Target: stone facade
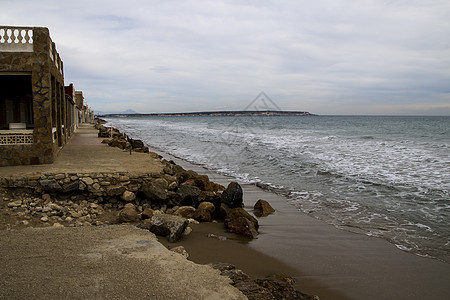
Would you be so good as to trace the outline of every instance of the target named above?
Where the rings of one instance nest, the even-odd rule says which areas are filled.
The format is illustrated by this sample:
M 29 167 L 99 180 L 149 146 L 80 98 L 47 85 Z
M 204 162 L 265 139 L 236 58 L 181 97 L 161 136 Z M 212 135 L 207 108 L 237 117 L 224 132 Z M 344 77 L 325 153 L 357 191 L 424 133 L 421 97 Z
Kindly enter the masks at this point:
M 55 46 L 51 39 L 47 28 L 37 27 L 0 27 L 0 83 L 3 83 L 0 93 L 0 109 L 3 108 L 0 122 L 0 166 L 36 164 L 43 164 L 52 163 L 60 150 L 65 144 L 73 129 L 73 120 L 68 112 L 70 108 L 69 100 L 65 98 L 63 65 Z M 14 98 L 14 84 L 12 88 L 10 82 L 14 83 L 17 79 L 22 79 L 31 88 L 28 111 L 25 104 L 17 104 L 20 99 Z M 11 130 L 11 123 L 26 124 L 26 128 L 19 130 Z M 19 112 L 14 114 L 13 110 Z

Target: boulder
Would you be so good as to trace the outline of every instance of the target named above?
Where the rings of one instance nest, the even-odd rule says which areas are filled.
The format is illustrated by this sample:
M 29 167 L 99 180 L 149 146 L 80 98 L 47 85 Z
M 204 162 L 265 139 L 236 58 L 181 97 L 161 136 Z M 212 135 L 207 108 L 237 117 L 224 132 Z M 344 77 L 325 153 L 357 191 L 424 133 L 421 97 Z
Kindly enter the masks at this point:
M 116 137 L 107 144 L 112 147 L 117 147 L 121 149 L 127 149 L 131 147 L 130 143 L 124 139 L 122 138 L 118 138 Z
M 210 212 L 211 213 L 213 213 L 215 209 L 215 207 L 213 203 L 209 202 L 204 202 L 200 203 L 197 209 L 200 210 L 206 210 Z
M 174 214 L 185 218 L 192 218 L 194 215 L 195 211 L 196 211 L 194 207 L 190 206 L 182 206 L 177 209 Z
M 222 192 L 221 197 L 221 201 L 227 205 L 231 208 L 234 208 L 243 207 L 243 192 L 241 186 L 236 182 L 231 182 L 228 186 L 225 191 Z
M 157 201 L 158 202 L 162 202 L 164 203 L 167 199 L 167 191 L 168 183 L 165 179 L 161 178 L 157 178 L 157 179 L 151 181 L 151 182 L 142 184 L 141 190 L 145 195 L 148 199 Z
M 211 222 L 212 220 L 213 214 L 215 210 L 215 207 L 213 203 L 207 202 L 203 202 L 199 204 L 199 205 L 193 216 L 195 220 L 202 221 Z
M 154 213 L 153 209 L 149 208 L 145 208 L 142 213 L 141 216 L 143 220 L 148 219 L 152 217 Z
M 235 233 L 241 235 L 251 238 L 255 238 L 258 234 L 258 230 L 259 226 L 257 219 L 252 216 L 242 208 L 235 208 L 228 213 L 225 221 L 225 225 L 229 232 Z
M 195 185 L 200 188 L 200 189 L 205 191 L 210 189 L 210 181 L 208 176 L 206 175 L 199 175 L 194 178 Z
M 191 185 L 182 185 L 177 191 L 177 202 L 181 205 L 194 205 L 198 202 L 198 198 L 201 193 L 201 191 L 198 187 Z
M 125 192 L 126 188 L 124 186 L 120 185 L 115 185 L 113 186 L 107 186 L 107 195 L 110 196 L 120 196 Z
M 138 219 L 138 214 L 134 206 L 125 206 L 119 213 L 119 221 L 123 223 L 125 223 L 136 222 Z
M 263 200 L 259 199 L 254 206 L 254 211 L 256 216 L 260 217 L 262 216 L 266 216 L 270 214 L 275 212 L 275 211 L 267 201 Z
M 168 241 L 172 243 L 176 242 L 181 239 L 185 230 L 189 223 L 187 219 L 178 216 L 163 214 L 156 214 L 149 219 L 144 221 L 144 227 L 153 233 L 159 236 L 164 236 L 168 237 Z
M 193 218 L 199 221 L 211 222 L 212 220 L 212 216 L 211 212 L 205 209 L 197 209 L 194 214 Z
M 225 263 L 209 263 L 208 265 L 220 271 L 220 275 L 226 276 L 230 278 L 232 282 L 232 285 L 239 289 L 249 300 L 272 299 L 288 299 L 311 300 L 319 300 L 319 296 L 305 294 L 295 289 L 294 284 L 296 281 L 289 276 L 283 274 L 267 277 L 263 279 L 257 279 L 253 280 L 241 270 L 236 268 L 234 265 Z
M 212 217 L 215 219 L 224 219 L 220 215 L 220 208 L 222 204 L 220 194 L 216 194 L 215 192 L 209 191 L 202 191 L 198 199 L 198 202 L 201 203 L 205 202 L 209 202 L 213 204 L 215 208 L 213 212 L 212 213 Z
M 40 180 L 39 182 L 43 189 L 43 190 L 48 191 L 61 191 L 62 189 L 62 188 L 56 180 L 52 179 L 46 179 L 44 180 Z
M 125 201 L 130 202 L 136 199 L 136 195 L 132 192 L 126 190 L 126 192 L 125 190 L 121 196 L 121 198 Z
M 130 139 L 130 143 L 133 149 L 134 148 L 143 148 L 145 147 L 144 143 L 140 140 L 138 140 Z

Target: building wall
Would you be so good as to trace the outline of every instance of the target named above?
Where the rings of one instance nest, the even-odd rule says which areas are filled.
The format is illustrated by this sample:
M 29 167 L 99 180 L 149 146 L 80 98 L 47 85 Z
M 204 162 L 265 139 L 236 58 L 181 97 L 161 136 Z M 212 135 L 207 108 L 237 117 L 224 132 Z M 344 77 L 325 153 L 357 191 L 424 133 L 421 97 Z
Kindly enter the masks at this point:
M 58 53 L 56 52 L 54 43 L 50 39 L 48 28 L 43 28 L 33 27 L 33 35 L 32 52 L 17 52 L 3 51 L 0 44 L 0 81 L 2 75 L 27 74 L 31 74 L 34 118 L 33 143 L 24 145 L 0 145 L 0 166 L 27 164 L 44 164 L 53 162 L 59 150 L 66 143 L 66 137 L 62 131 L 62 125 L 67 124 L 67 120 L 64 114 L 66 109 L 64 87 L 63 66 Z M 56 117 L 52 115 L 52 105 L 56 112 Z M 56 128 L 56 139 L 54 138 L 53 129 Z

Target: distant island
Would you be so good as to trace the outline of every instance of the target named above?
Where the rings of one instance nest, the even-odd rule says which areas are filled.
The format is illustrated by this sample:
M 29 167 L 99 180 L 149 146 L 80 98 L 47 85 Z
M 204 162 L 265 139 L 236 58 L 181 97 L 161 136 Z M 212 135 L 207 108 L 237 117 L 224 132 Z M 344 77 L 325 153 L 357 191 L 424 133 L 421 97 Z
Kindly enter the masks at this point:
M 308 112 L 300 111 L 285 111 L 269 110 L 264 111 L 221 111 L 199 112 L 173 113 L 153 113 L 149 114 L 131 113 L 100 114 L 99 113 L 98 117 L 149 117 L 172 116 L 316 116 Z

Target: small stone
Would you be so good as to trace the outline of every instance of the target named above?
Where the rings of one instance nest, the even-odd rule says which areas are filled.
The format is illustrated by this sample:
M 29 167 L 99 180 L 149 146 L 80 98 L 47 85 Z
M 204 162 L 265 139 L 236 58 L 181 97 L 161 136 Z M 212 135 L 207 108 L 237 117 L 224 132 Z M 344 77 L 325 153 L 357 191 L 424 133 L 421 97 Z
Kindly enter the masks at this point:
M 42 196 L 42 200 L 45 202 L 50 202 L 51 200 L 51 196 L 48 194 L 43 194 Z
M 196 225 L 200 224 L 198 221 L 192 218 L 189 218 L 188 220 L 189 224 L 196 224 Z
M 49 218 L 47 216 L 43 216 L 43 218 L 42 216 L 40 220 L 43 222 L 48 222 L 49 220 Z
M 136 199 L 136 195 L 132 192 L 125 190 L 127 191 L 124 191 L 121 197 L 124 201 L 130 202 L 135 200 Z
M 189 256 L 188 252 L 187 252 L 183 246 L 176 246 L 178 247 L 171 248 L 170 251 L 177 253 L 181 255 L 187 259 Z
M 66 217 L 65 221 L 70 222 L 74 221 L 73 220 L 73 218 L 71 217 Z
M 82 213 L 75 211 L 71 211 L 70 214 L 73 218 L 80 218 L 82 215 Z
M 97 183 L 94 183 L 92 186 L 94 190 L 98 190 L 102 187 Z
M 143 220 L 151 218 L 153 216 L 154 212 L 151 208 L 145 208 L 142 213 L 141 215 Z
M 82 178 L 82 180 L 86 185 L 90 185 L 94 183 L 94 180 L 93 179 L 89 177 L 84 177 L 86 178 Z
M 7 206 L 10 208 L 20 207 L 22 205 L 22 201 L 20 200 L 15 200 L 17 201 L 9 202 Z
M 191 206 L 183 206 L 181 207 L 180 207 L 176 210 L 175 215 L 178 215 L 187 218 L 191 218 L 193 217 L 195 212 L 195 208 Z
M 136 210 L 133 205 L 133 208 L 131 207 L 126 207 L 122 210 L 120 211 L 119 216 L 119 221 L 123 223 L 136 222 L 138 218 L 138 215 Z M 130 204 L 132 205 L 133 204 L 129 203 Z
M 57 174 L 55 175 L 54 176 L 55 181 L 56 180 L 60 180 L 65 178 L 65 174 Z
M 57 222 L 53 224 L 53 227 L 63 227 L 65 226 Z
M 174 181 L 175 182 L 171 182 L 168 186 L 168 190 L 174 190 L 178 187 L 178 183 Z
M 193 230 L 192 228 L 188 226 L 188 228 L 187 226 L 183 234 L 185 236 L 187 236 L 191 234 Z

